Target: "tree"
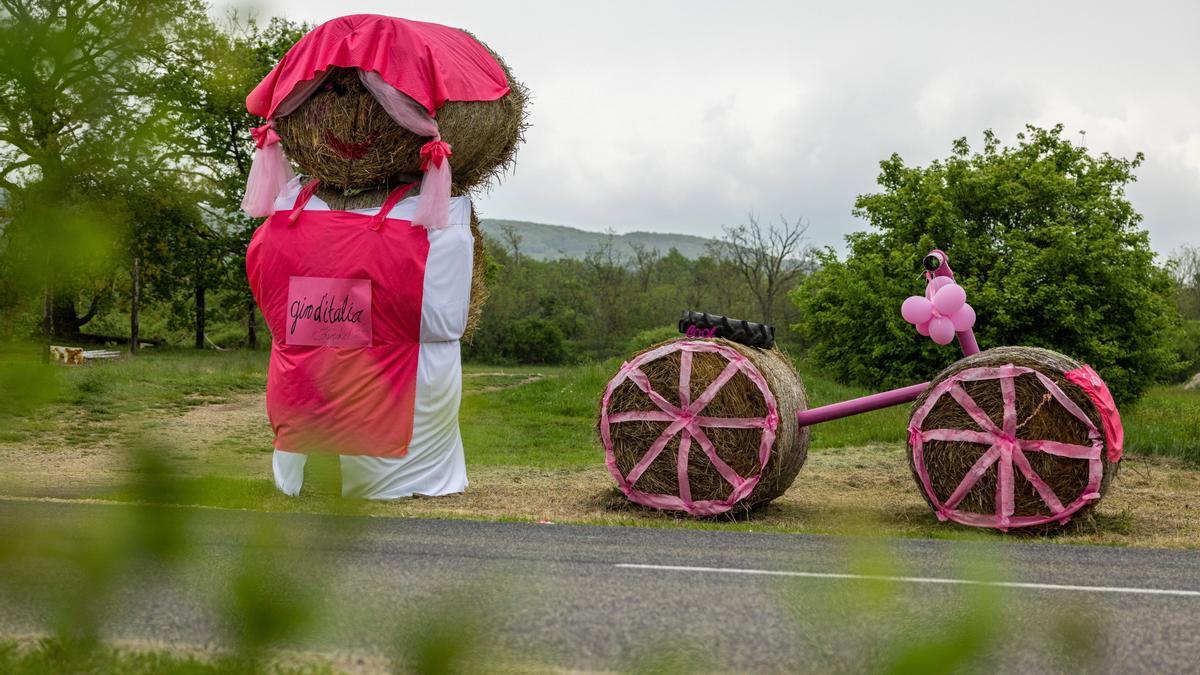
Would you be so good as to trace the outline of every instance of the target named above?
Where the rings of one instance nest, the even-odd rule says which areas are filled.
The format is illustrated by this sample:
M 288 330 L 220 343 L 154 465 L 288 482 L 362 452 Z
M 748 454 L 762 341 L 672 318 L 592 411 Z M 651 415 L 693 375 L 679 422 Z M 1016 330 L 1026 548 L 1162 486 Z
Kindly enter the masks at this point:
M 209 291 L 216 291 L 224 310 L 245 317 L 247 346 L 257 346 L 257 312 L 243 269 L 244 253 L 257 222 L 239 209 L 253 150 L 249 129 L 261 122 L 245 110 L 245 97 L 310 27 L 275 17 L 263 28 L 253 20 L 243 21 L 233 14 L 222 28 L 207 20 L 191 23 L 158 57 L 162 75 L 157 81 L 156 110 L 170 122 L 179 139 L 175 152 L 162 154 L 159 170 L 173 172 L 192 178 L 204 216 L 178 253 L 190 259 L 183 272 L 190 281 L 187 297 L 176 303 L 177 310 L 190 306 L 195 348 L 205 348 L 207 317 L 212 311 Z
M 632 264 L 633 270 L 638 280 L 639 289 L 641 293 L 647 293 L 656 267 L 662 256 L 658 249 L 650 247 L 640 241 L 631 241 L 629 245 L 633 255 Z
M 148 100 L 156 72 L 152 55 L 163 52 L 175 27 L 204 19 L 204 5 L 192 0 L 0 0 L 0 187 L 11 217 L 3 230 L 6 239 L 4 271 L 13 278 L 27 279 L 27 286 L 40 288 L 43 296 L 43 335 L 47 342 L 52 333 L 74 334 L 93 316 L 108 292 L 108 261 L 118 236 L 102 206 L 106 196 L 86 192 L 87 179 L 129 174 L 163 132 Z M 75 305 L 79 291 L 91 289 L 90 309 L 79 315 Z
M 1192 320 L 1200 320 L 1200 246 L 1183 246 L 1172 254 L 1169 265 L 1177 287 L 1177 304 L 1179 312 L 1184 318 Z
M 500 236 L 501 240 L 510 252 L 513 265 L 519 265 L 521 257 L 520 252 L 520 247 L 524 237 L 518 232 L 516 227 L 512 223 L 506 222 L 501 224 L 500 228 L 501 232 Z
M 777 303 L 800 277 L 804 270 L 801 260 L 801 246 L 809 225 L 800 219 L 790 222 L 781 217 L 779 226 L 771 225 L 764 227 L 752 213 L 747 224 L 724 228 L 724 236 L 712 249 L 721 262 L 732 269 L 757 302 L 758 315 L 753 320 L 773 325 Z
M 1024 345 L 1052 348 L 1095 366 L 1120 401 L 1130 401 L 1175 366 L 1166 340 L 1178 317 L 1172 304 L 1172 283 L 1167 271 L 1157 266 L 1139 215 L 1123 193 L 1143 158 L 1119 159 L 1106 153 L 1096 156 L 1063 138 L 1061 125 L 1046 130 L 1028 125 L 1014 146 L 1002 146 L 992 131 L 985 132 L 983 150 L 973 152 L 964 138 L 955 141 L 950 156 L 923 167 L 909 167 L 897 154 L 881 163 L 880 192 L 858 197 L 854 214 L 866 219 L 874 229 L 849 235 L 845 261 L 827 249 L 820 257 L 821 268 L 791 295 L 801 310 L 799 329 L 812 361 L 844 379 L 875 386 L 907 384 L 929 378 L 954 357 L 918 335 L 902 319 L 898 310 L 905 297 L 922 291 L 919 262 L 930 249 L 943 248 L 979 317 L 975 331 L 981 346 Z

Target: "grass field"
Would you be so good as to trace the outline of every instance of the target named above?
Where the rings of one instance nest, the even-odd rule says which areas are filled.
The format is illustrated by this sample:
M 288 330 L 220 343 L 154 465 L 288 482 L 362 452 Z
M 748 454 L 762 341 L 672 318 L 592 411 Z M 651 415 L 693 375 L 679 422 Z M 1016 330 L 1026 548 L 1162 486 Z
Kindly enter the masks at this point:
M 175 502 L 268 510 L 333 510 L 351 508 L 372 514 L 536 520 L 943 537 L 991 536 L 936 522 L 909 477 L 902 442 L 908 411 L 901 406 L 822 425 L 814 429 L 812 451 L 795 487 L 772 505 L 743 522 L 695 521 L 632 508 L 614 492 L 594 431 L 598 395 L 620 361 L 569 367 L 499 367 L 471 364 L 465 368 L 462 428 L 472 486 L 464 496 L 357 505 L 338 498 L 336 458 L 312 458 L 304 495 L 295 500 L 274 492 L 269 473 L 270 432 L 263 408 L 266 353 L 176 351 L 72 367 L 53 367 L 54 381 L 48 384 L 29 371 L 19 380 L 47 404 L 36 410 L 7 403 L 0 408 L 0 491 L 10 494 L 137 500 L 140 493 L 131 487 L 149 459 L 171 467 Z M 1058 540 L 1141 545 L 1200 546 L 1200 472 L 1200 393 L 1160 386 L 1124 413 L 1129 455 L 1115 489 L 1092 517 Z M 814 406 L 866 393 L 809 371 L 803 378 Z

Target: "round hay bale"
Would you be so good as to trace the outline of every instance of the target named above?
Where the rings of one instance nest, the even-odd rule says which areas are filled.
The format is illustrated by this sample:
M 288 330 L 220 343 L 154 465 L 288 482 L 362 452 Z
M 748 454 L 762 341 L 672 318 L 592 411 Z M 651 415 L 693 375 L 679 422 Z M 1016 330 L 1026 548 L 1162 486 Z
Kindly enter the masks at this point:
M 1050 350 L 1022 347 L 998 347 L 963 359 L 941 372 L 913 405 L 909 428 L 909 464 L 921 492 L 940 520 L 1003 530 L 1022 528 L 1037 531 L 1053 530 L 1093 508 L 1107 490 L 1118 469 L 1120 440 L 1111 448 L 1105 419 L 1091 396 L 1073 380 L 1083 368 L 1078 362 Z M 1013 404 L 1005 406 L 1006 389 Z
M 749 510 L 773 500 L 789 488 L 806 459 L 810 430 L 797 428 L 796 414 L 807 407 L 803 386 L 789 359 L 777 349 L 763 350 L 720 339 L 700 340 L 681 338 L 656 345 L 633 356 L 607 385 L 601 403 L 598 429 L 606 455 L 606 464 L 622 492 L 633 502 L 658 509 L 682 511 L 695 516 L 716 515 L 737 508 Z

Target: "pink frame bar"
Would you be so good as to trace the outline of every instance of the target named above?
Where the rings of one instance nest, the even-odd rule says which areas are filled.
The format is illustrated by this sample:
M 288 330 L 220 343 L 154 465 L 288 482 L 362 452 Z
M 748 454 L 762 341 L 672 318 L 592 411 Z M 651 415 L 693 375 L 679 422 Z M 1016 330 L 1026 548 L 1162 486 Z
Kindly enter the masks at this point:
M 926 389 L 930 383 L 926 382 L 828 405 L 802 411 L 797 414 L 797 421 L 801 427 L 829 421 L 915 401 Z

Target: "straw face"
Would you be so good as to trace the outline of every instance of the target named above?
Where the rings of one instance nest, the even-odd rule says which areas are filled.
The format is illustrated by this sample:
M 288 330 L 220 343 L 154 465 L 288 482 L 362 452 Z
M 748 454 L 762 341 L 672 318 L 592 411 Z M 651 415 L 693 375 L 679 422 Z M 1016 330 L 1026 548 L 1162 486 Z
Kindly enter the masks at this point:
M 1083 450 L 1104 443 L 1101 417 L 1086 393 L 1063 376 L 1081 365 L 1056 352 L 1036 348 L 1002 347 L 964 358 L 941 373 L 914 405 L 913 425 L 926 437 L 918 446 L 910 436 L 909 460 L 922 494 L 941 516 L 966 524 L 1004 529 L 1009 527 L 1058 528 L 1068 519 L 1053 520 L 1057 509 L 1068 508 L 1083 496 L 1084 502 L 1068 516 L 1074 517 L 1091 509 L 1104 493 L 1117 470 L 1117 463 L 1031 450 L 1028 441 L 1044 440 Z M 922 420 L 919 414 L 939 385 L 960 374 L 985 373 L 985 369 L 1011 366 L 1022 370 L 1014 376 L 964 380 L 957 383 L 958 392 L 947 390 L 935 400 Z M 1015 466 L 1009 458 L 988 463 L 1000 448 L 993 443 L 1005 426 L 1004 379 L 1011 381 L 1013 440 L 1004 456 L 1014 454 Z M 973 441 L 930 438 L 930 430 L 962 430 L 991 434 Z M 1059 393 L 1092 423 L 1085 423 L 1055 396 Z M 975 419 L 968 408 L 972 402 L 987 418 Z M 972 468 L 983 471 L 973 485 L 969 485 Z M 1097 478 L 1098 490 L 1094 497 L 1087 497 L 1093 489 L 1093 478 Z M 1004 494 L 1011 491 L 1011 505 L 1003 506 Z M 926 485 L 919 472 L 922 467 L 929 479 Z M 1001 482 L 1012 480 L 1008 489 Z
M 422 177 L 420 149 L 429 140 L 402 127 L 391 118 L 360 81 L 354 69 L 334 68 L 319 90 L 293 112 L 275 121 L 286 154 L 305 174 L 320 179 L 323 185 L 340 191 L 379 188 L 417 181 Z M 524 139 L 526 88 L 510 78 L 511 92 L 495 101 L 447 102 L 436 114 L 441 137 L 452 146 L 452 189 L 457 195 L 483 187 L 511 165 L 518 144 Z

